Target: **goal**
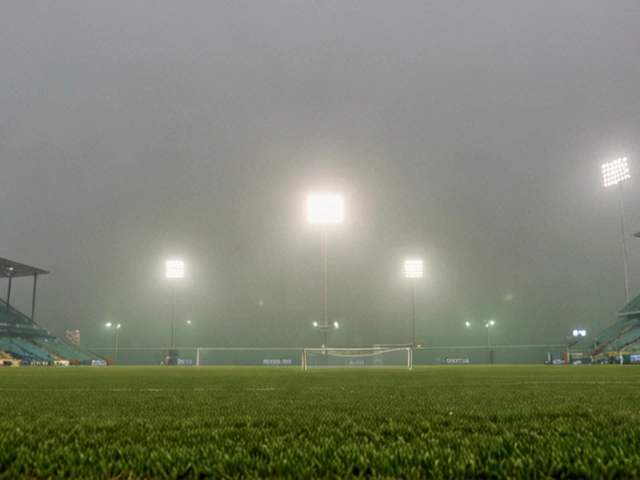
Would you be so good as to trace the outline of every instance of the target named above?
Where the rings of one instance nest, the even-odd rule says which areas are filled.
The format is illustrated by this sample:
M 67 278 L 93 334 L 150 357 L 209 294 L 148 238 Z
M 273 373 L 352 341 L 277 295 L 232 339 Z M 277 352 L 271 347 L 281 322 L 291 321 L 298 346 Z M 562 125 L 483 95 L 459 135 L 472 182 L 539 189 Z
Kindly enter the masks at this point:
M 310 368 L 361 367 L 402 367 L 412 370 L 412 351 L 410 347 L 388 348 L 375 347 L 373 348 L 304 348 L 302 355 L 302 369 L 306 370 Z

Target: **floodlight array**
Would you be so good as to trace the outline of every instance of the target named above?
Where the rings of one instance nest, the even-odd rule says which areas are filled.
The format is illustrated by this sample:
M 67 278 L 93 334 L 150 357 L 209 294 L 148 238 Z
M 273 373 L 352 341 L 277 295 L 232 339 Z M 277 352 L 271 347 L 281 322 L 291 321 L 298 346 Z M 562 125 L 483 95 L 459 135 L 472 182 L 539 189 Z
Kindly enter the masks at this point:
M 343 220 L 343 197 L 336 194 L 324 194 L 320 195 L 310 195 L 307 199 L 307 205 L 308 221 L 311 223 L 341 223 Z
M 320 331 L 325 332 L 329 331 L 332 327 L 337 330 L 340 326 L 339 322 L 335 321 L 334 321 L 332 325 L 325 324 L 321 324 L 315 321 L 312 324 L 314 328 L 318 328 L 319 330 Z
M 423 264 L 422 260 L 406 260 L 404 266 L 405 264 L 405 278 L 423 278 Z
M 576 337 L 582 337 L 586 336 L 586 330 L 573 330 L 573 336 Z
M 627 162 L 627 158 L 623 157 L 611 162 L 602 165 L 602 172 L 605 187 L 615 185 L 626 179 L 630 178 L 630 174 Z
M 184 262 L 180 260 L 168 260 L 166 263 L 166 278 L 184 278 Z

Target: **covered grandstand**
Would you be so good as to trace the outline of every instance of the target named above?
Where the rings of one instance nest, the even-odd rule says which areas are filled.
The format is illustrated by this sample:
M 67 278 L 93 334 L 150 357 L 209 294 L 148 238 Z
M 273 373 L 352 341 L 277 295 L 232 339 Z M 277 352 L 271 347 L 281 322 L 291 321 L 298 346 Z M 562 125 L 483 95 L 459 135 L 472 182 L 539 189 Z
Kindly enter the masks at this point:
M 6 299 L 0 298 L 0 365 L 10 366 L 43 365 L 87 365 L 104 364 L 104 360 L 97 356 L 77 346 L 66 342 L 55 336 L 34 321 L 36 290 L 38 276 L 50 273 L 41 269 L 2 258 L 0 258 L 0 279 L 7 279 L 7 290 Z M 33 277 L 33 291 L 31 305 L 31 317 L 11 306 L 11 291 L 14 278 Z
M 617 313 L 619 321 L 613 325 L 591 337 L 583 339 L 572 346 L 567 355 L 569 360 L 573 363 L 581 362 L 586 363 L 590 362 L 604 364 L 609 363 L 640 364 L 640 294 Z

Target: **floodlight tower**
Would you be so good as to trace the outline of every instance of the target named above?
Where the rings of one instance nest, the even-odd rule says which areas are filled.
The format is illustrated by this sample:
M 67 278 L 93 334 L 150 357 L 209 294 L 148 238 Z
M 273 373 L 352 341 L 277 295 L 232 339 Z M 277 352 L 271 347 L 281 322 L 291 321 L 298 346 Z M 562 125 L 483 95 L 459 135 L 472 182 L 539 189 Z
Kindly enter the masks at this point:
M 109 322 L 105 324 L 107 325 L 105 326 L 109 328 L 113 326 L 115 329 L 115 338 L 114 359 L 114 365 L 118 364 L 117 363 L 118 345 L 118 336 L 119 330 L 122 326 L 119 324 L 115 325 L 110 322 Z
M 412 311 L 413 339 L 413 346 L 416 347 L 416 333 L 415 310 L 415 279 L 423 278 L 423 264 L 422 260 L 406 260 L 404 263 L 405 277 L 411 279 L 412 291 Z
M 602 165 L 602 172 L 605 187 L 618 185 L 620 200 L 621 228 L 622 236 L 622 246 L 625 284 L 626 298 L 626 302 L 629 303 L 629 296 L 627 258 L 624 223 L 624 206 L 622 181 L 630 178 L 629 169 L 627 163 L 627 158 L 623 157 L 611 162 Z
M 179 343 L 181 343 L 183 347 L 187 345 L 187 342 L 185 342 L 185 337 L 188 337 L 188 339 L 191 339 L 191 332 L 187 333 L 189 334 L 184 335 L 185 332 L 190 330 L 192 327 L 191 328 L 192 322 L 192 320 L 188 319 L 184 322 L 187 327 L 183 328 L 183 338 L 181 342 Z M 186 328 L 187 330 L 184 329 Z
M 175 347 L 175 280 L 184 278 L 184 262 L 181 260 L 166 260 L 166 278 L 171 280 L 172 290 L 172 310 L 171 333 L 171 350 L 173 351 Z M 169 354 L 173 356 L 173 353 Z
M 322 324 L 322 325 L 315 321 L 312 324 L 314 328 L 323 333 L 324 335 L 324 340 L 325 342 L 324 347 L 328 346 L 327 345 L 327 341 L 328 331 L 332 329 L 336 330 L 340 327 L 339 322 L 335 321 L 332 325 L 325 324 L 327 325 Z
M 343 220 L 343 196 L 335 194 L 315 194 L 307 196 L 307 209 L 308 221 L 313 224 L 319 224 L 322 226 L 321 233 L 321 253 L 323 273 L 323 287 L 324 309 L 323 323 L 317 327 L 324 332 L 324 347 L 327 347 L 327 333 L 329 329 L 328 300 L 327 233 L 326 229 L 327 225 L 341 223 Z
M 582 339 L 586 336 L 586 330 L 582 329 L 574 329 L 571 336 L 564 337 L 567 344 L 567 363 L 571 364 L 572 360 L 571 359 L 571 347 Z
M 493 364 L 493 351 L 491 346 L 490 335 L 490 329 L 495 325 L 495 321 L 493 320 L 489 320 L 485 325 L 485 326 L 487 330 L 487 340 L 489 356 L 490 363 Z

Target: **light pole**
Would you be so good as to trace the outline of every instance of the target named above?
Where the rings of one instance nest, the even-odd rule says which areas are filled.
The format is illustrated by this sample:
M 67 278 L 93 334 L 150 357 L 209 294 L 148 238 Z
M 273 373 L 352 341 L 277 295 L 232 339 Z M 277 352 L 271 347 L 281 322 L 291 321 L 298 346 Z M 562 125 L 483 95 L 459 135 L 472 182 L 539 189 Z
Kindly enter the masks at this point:
M 313 327 L 317 329 L 324 334 L 324 341 L 323 348 L 326 348 L 327 345 L 328 331 L 332 329 L 337 330 L 339 327 L 339 322 L 335 321 L 331 326 L 319 324 L 319 323 L 314 321 L 313 323 Z
M 567 344 L 567 352 L 566 359 L 568 364 L 571 364 L 571 350 L 570 352 L 571 347 L 582 339 L 586 336 L 586 330 L 582 329 L 574 329 L 572 332 L 572 336 L 564 337 Z
M 184 262 L 181 260 L 166 260 L 166 278 L 171 280 L 172 288 L 172 309 L 171 332 L 171 355 L 173 355 L 173 351 L 175 348 L 175 280 L 184 278 Z
M 622 183 L 625 179 L 629 179 L 630 175 L 626 156 L 611 162 L 606 163 L 602 165 L 602 172 L 605 187 L 618 185 L 620 200 L 621 229 L 622 235 L 622 245 L 624 272 L 626 299 L 627 305 L 629 302 L 629 294 L 627 264 L 627 258 L 624 223 L 624 204 Z
M 325 337 L 324 347 L 327 347 L 327 332 L 329 329 L 328 300 L 328 272 L 327 249 L 327 239 L 326 226 L 330 224 L 335 224 L 343 222 L 343 197 L 336 194 L 315 194 L 307 196 L 307 209 L 308 221 L 313 224 L 319 224 L 322 226 L 321 235 L 321 254 L 323 273 L 323 293 L 324 309 L 323 322 L 318 328 L 324 331 Z
M 494 364 L 494 354 L 493 350 L 491 346 L 490 335 L 490 328 L 495 325 L 495 321 L 493 320 L 489 320 L 486 324 L 485 326 L 487 330 L 487 339 L 488 349 L 490 364 Z
M 107 324 L 106 322 L 106 327 L 110 328 L 110 327 L 114 326 L 115 330 L 115 338 L 114 359 L 114 365 L 118 364 L 117 363 L 118 345 L 118 336 L 119 330 L 122 326 L 119 324 L 115 325 L 110 322 L 108 322 Z
M 411 279 L 412 291 L 412 312 L 413 340 L 412 344 L 415 348 L 416 344 L 416 333 L 415 310 L 415 279 L 423 277 L 423 264 L 422 260 L 405 260 L 404 265 L 405 277 Z
M 192 321 L 189 319 L 187 319 L 185 323 L 186 323 L 187 327 L 185 328 L 189 329 L 192 324 Z M 184 339 L 184 337 L 182 342 L 181 342 L 184 348 L 186 345 Z M 190 332 L 187 336 L 190 338 L 191 337 Z M 183 331 L 184 333 L 184 328 Z

